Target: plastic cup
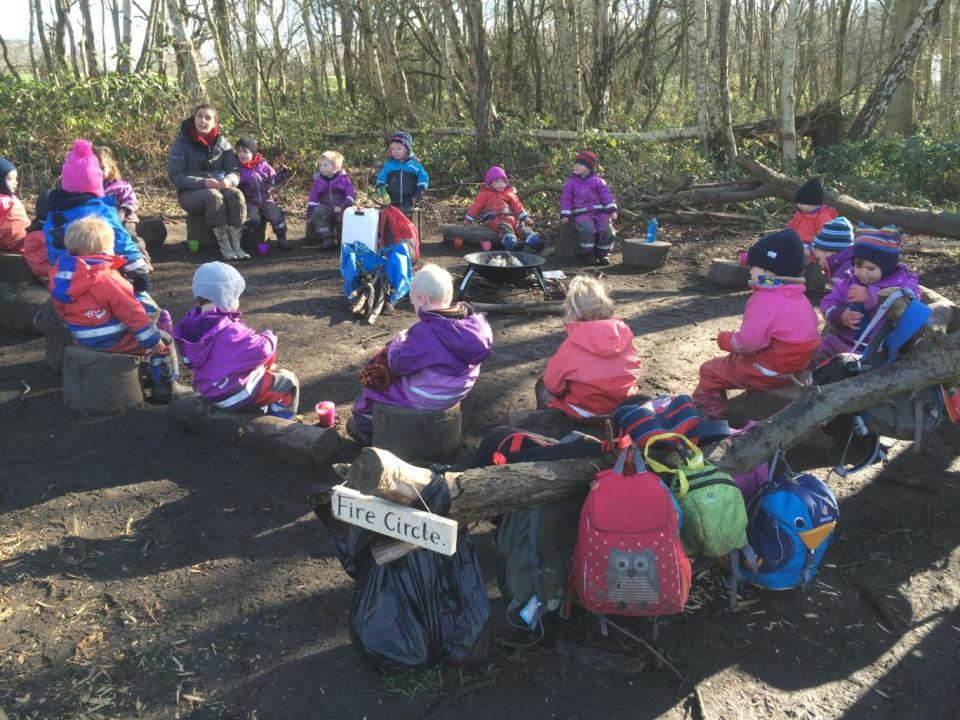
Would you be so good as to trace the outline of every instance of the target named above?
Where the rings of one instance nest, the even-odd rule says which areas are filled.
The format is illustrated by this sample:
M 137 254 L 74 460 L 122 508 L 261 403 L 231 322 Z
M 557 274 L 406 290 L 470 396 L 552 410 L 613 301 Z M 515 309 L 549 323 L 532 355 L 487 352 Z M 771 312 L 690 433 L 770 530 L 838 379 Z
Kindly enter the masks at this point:
M 269 252 L 269 242 L 261 242 L 257 244 L 257 250 L 261 256 L 267 256 Z
M 336 407 L 334 403 L 330 401 L 322 401 L 315 404 L 315 408 L 317 416 L 317 423 L 320 427 L 329 428 L 334 425 L 336 418 Z
M 483 251 L 487 251 L 488 252 L 492 250 L 493 246 L 492 242 L 488 240 L 487 241 L 483 241 L 481 245 Z
M 458 250 L 462 249 L 464 244 L 464 239 L 461 237 L 454 237 L 453 240 L 453 247 Z
M 188 239 L 187 241 L 188 251 L 191 253 L 198 253 L 200 248 L 200 244 L 199 240 L 193 239 Z

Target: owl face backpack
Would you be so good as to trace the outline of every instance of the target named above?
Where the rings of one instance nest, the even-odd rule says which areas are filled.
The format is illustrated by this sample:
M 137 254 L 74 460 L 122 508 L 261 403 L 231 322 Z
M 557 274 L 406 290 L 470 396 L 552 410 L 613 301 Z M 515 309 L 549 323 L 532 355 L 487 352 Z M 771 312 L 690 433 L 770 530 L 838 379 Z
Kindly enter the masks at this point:
M 773 590 L 785 590 L 804 586 L 814 578 L 831 540 L 839 515 L 837 502 L 831 490 L 820 479 L 808 474 L 794 474 L 789 468 L 777 475 L 777 466 L 784 463 L 778 452 L 771 463 L 771 477 L 758 495 L 753 498 L 748 509 L 747 546 L 731 554 L 731 585 L 730 608 L 736 607 L 738 580 Z
M 646 470 L 639 452 L 634 447 L 622 453 L 614 467 L 598 473 L 583 505 L 572 563 L 571 584 L 584 608 L 599 615 L 657 616 L 682 612 L 691 585 L 691 567 L 679 537 L 682 515 L 679 507 L 668 489 L 656 475 Z M 626 475 L 624 469 L 628 454 L 633 458 L 634 471 Z

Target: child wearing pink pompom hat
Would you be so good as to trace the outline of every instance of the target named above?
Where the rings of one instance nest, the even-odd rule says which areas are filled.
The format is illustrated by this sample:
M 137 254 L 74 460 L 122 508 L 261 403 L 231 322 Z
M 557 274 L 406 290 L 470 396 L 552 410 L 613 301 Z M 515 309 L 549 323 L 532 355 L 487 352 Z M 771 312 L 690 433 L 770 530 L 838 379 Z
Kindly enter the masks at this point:
M 148 313 L 157 312 L 158 308 L 146 292 L 150 289 L 149 267 L 136 243 L 122 224 L 112 196 L 104 197 L 103 172 L 91 143 L 85 139 L 77 139 L 68 153 L 62 166 L 61 186 L 50 191 L 48 211 L 43 227 L 50 267 L 55 266 L 58 259 L 66 253 L 64 238 L 70 223 L 81 218 L 93 216 L 103 219 L 110 227 L 114 234 L 113 255 L 126 260 L 120 271 L 129 280 Z

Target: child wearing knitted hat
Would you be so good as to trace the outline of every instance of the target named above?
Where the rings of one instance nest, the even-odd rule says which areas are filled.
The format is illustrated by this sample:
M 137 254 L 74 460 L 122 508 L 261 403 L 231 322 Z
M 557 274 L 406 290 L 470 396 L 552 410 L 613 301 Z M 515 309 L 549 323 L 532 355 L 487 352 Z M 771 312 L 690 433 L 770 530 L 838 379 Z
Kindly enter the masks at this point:
M 854 268 L 843 276 L 834 278 L 832 291 L 820 302 L 820 308 L 829 332 L 824 338 L 814 360 L 818 363 L 837 353 L 850 352 L 868 324 L 870 318 L 880 303 L 879 290 L 894 287 L 907 289 L 920 297 L 919 278 L 900 262 L 903 238 L 902 230 L 893 225 L 878 228 L 860 226 L 854 232 L 852 251 Z M 862 341 L 868 342 L 878 328 L 874 328 Z
M 202 264 L 194 274 L 192 288 L 197 305 L 174 327 L 173 335 L 185 363 L 192 368 L 194 388 L 206 399 L 222 410 L 235 411 L 252 407 L 266 408 L 267 414 L 293 420 L 298 408 L 299 398 L 299 382 L 295 373 L 276 367 L 277 335 L 268 329 L 258 333 L 245 324 L 239 311 L 239 299 L 245 288 L 245 280 L 233 266 L 218 261 Z
M 413 142 L 410 134 L 401 130 L 394 133 L 387 142 L 388 157 L 376 177 L 375 189 L 381 194 L 381 198 L 384 202 L 399 207 L 406 215 L 410 215 L 414 202 L 420 199 L 429 186 L 429 177 L 422 163 L 413 153 Z
M 60 187 L 53 189 L 49 194 L 47 215 L 43 227 L 49 265 L 54 266 L 61 255 L 66 253 L 64 238 L 70 223 L 84 217 L 97 217 L 105 221 L 113 231 L 114 237 L 113 254 L 124 261 L 119 270 L 131 283 L 145 309 L 151 314 L 159 310 L 147 293 L 150 287 L 149 267 L 138 246 L 121 222 L 112 197 L 105 197 L 103 170 L 90 142 L 83 139 L 77 139 L 63 163 Z
M 725 331 L 718 334 L 717 345 L 729 355 L 708 360 L 699 368 L 699 383 L 693 395 L 693 401 L 708 418 L 720 418 L 726 413 L 726 391 L 730 389 L 768 389 L 790 384 L 792 376 L 806 369 L 814 352 L 820 343 L 816 314 L 804 294 L 805 286 L 803 276 L 805 258 L 803 246 L 795 231 L 786 228 L 762 238 L 748 250 L 748 263 L 751 267 L 749 285 L 753 293 L 747 302 L 740 329 L 735 332 Z
M 809 253 L 811 243 L 823 226 L 828 222 L 838 217 L 838 212 L 832 207 L 823 203 L 824 197 L 821 182 L 816 178 L 812 178 L 800 187 L 795 194 L 796 212 L 786 226 L 795 230 L 800 239 Z
M 853 267 L 852 257 L 854 232 L 852 225 L 848 219 L 841 216 L 825 224 L 814 239 L 811 245 L 811 253 L 819 263 L 827 279 L 840 278 Z
M 504 249 L 509 251 L 527 249 L 538 253 L 543 247 L 543 242 L 530 226 L 531 220 L 522 203 L 511 185 L 504 169 L 499 166 L 492 166 L 487 171 L 483 183 L 478 194 L 465 215 L 465 223 L 469 225 L 479 220 L 483 222 L 497 234 Z M 486 240 L 483 250 L 493 249 Z
M 0 251 L 7 252 L 20 252 L 29 223 L 29 219 L 23 206 L 16 194 L 18 187 L 18 173 L 16 167 L 6 158 L 0 156 Z
M 617 205 L 608 185 L 598 174 L 598 156 L 591 151 L 583 150 L 576 155 L 572 172 L 563 187 L 561 198 L 561 223 L 566 224 L 572 220 L 575 225 L 579 245 L 584 258 L 599 266 L 610 265 L 608 256 L 612 249 L 615 235 L 611 222 L 617 220 Z
M 235 149 L 239 163 L 239 188 L 242 192 L 246 202 L 247 215 L 246 226 L 256 228 L 264 220 L 270 223 L 277 241 L 277 247 L 281 250 L 291 250 L 292 247 L 287 238 L 287 226 L 283 212 L 271 195 L 273 187 L 282 183 L 289 177 L 290 171 L 284 167 L 278 172 L 267 162 L 259 152 L 257 141 L 248 136 L 243 136 L 235 143 Z M 245 252 L 239 255 L 240 259 L 249 259 L 249 255 Z

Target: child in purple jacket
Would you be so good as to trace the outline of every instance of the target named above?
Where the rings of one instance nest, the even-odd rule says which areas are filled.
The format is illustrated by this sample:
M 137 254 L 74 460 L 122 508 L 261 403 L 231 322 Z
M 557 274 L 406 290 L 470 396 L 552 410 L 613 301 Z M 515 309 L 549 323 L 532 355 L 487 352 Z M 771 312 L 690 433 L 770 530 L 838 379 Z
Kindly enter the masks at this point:
M 298 408 L 299 398 L 299 380 L 291 371 L 276 367 L 277 337 L 271 329 L 258 333 L 245 324 L 238 309 L 240 296 L 245 288 L 245 280 L 235 268 L 221 261 L 202 264 L 195 272 L 192 285 L 197 304 L 174 328 L 173 335 L 183 360 L 192 369 L 194 387 L 204 398 L 224 411 L 236 411 L 252 407 L 267 408 L 267 414 L 293 420 Z
M 601 266 L 609 265 L 609 255 L 616 235 L 610 223 L 617 219 L 617 205 L 607 184 L 597 173 L 598 159 L 595 153 L 584 150 L 577 154 L 571 174 L 563 187 L 561 198 L 561 222 L 567 224 L 572 219 L 575 224 L 579 244 L 584 257 Z
M 247 215 L 246 226 L 257 228 L 264 219 L 270 223 L 277 240 L 277 248 L 291 251 L 292 247 L 287 238 L 287 226 L 283 212 L 271 195 L 272 188 L 286 179 L 287 171 L 283 168 L 278 174 L 258 151 L 258 143 L 252 138 L 245 136 L 239 139 L 235 145 L 235 149 L 239 163 L 239 188 L 242 192 L 246 201 Z M 242 253 L 240 259 L 248 259 L 249 255 Z
M 336 229 L 342 219 L 343 210 L 355 204 L 356 192 L 349 176 L 342 170 L 344 157 L 341 153 L 328 150 L 321 154 L 319 164 L 319 172 L 315 175 L 314 182 L 308 197 L 307 208 L 307 217 L 320 242 L 320 249 L 329 249 L 337 243 Z
M 147 266 L 148 270 L 152 272 L 152 265 L 145 243 L 137 234 L 137 226 L 139 219 L 137 212 L 139 205 L 133 186 L 120 176 L 119 166 L 111 149 L 107 146 L 95 146 L 93 150 L 100 163 L 103 173 L 104 197 L 114 197 L 115 206 L 122 224 L 138 247 Z
M 814 357 L 814 362 L 818 364 L 835 354 L 854 351 L 855 346 L 861 353 L 865 346 L 857 342 L 880 303 L 879 291 L 885 288 L 897 287 L 909 290 L 920 297 L 919 278 L 900 262 L 903 235 L 899 228 L 889 225 L 879 229 L 866 226 L 855 229 L 852 253 L 854 268 L 842 276 L 834 278 L 832 292 L 821 300 L 820 307 L 829 333 L 824 336 L 820 348 Z M 866 344 L 879 328 L 879 324 L 862 339 Z
M 473 387 L 480 372 L 480 363 L 491 355 L 493 342 L 492 331 L 483 314 L 476 313 L 467 303 L 453 303 L 453 279 L 447 271 L 434 264 L 426 264 L 414 275 L 409 288 L 410 300 L 420 320 L 408 329 L 401 332 L 379 353 L 371 359 L 361 374 L 361 383 L 364 387 L 353 406 L 353 415 L 347 429 L 358 442 L 371 444 L 373 402 L 419 409 L 438 410 L 448 409 L 462 400 Z

